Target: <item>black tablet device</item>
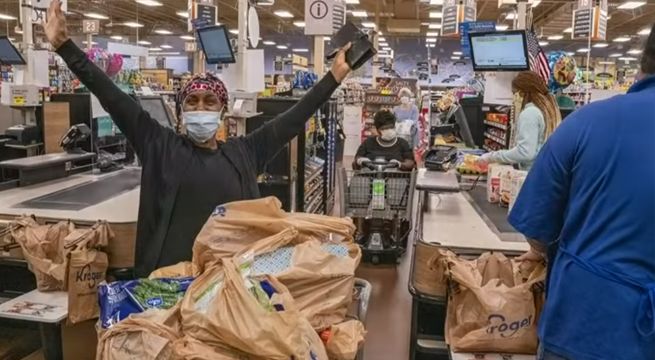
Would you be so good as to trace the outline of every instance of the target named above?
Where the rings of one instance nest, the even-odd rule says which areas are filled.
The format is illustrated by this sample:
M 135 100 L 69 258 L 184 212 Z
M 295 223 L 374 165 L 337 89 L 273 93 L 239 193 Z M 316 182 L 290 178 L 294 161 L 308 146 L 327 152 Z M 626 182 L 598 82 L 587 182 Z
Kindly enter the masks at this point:
M 16 47 L 10 41 L 7 36 L 0 36 L 0 63 L 8 65 L 27 65 L 23 57 Z

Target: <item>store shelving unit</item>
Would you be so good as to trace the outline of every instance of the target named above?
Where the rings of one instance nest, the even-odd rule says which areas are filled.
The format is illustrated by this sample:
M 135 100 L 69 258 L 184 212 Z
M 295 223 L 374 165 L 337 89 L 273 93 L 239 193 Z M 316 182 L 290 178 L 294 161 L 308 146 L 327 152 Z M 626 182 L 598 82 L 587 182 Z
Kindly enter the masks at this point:
M 485 127 L 483 135 L 484 135 L 484 140 L 483 149 L 490 151 L 495 151 L 509 148 L 512 125 L 511 117 L 512 117 L 511 107 L 503 106 L 498 106 L 488 105 L 489 110 L 484 113 L 484 123 Z

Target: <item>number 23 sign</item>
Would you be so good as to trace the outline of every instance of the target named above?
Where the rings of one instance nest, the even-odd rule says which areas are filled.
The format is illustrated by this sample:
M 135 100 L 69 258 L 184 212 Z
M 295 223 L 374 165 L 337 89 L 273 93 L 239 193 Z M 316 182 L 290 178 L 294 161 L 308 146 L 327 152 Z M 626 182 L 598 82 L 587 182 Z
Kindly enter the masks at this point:
M 99 33 L 99 29 L 100 23 L 99 25 L 99 20 L 83 20 L 83 33 L 88 34 L 95 34 Z

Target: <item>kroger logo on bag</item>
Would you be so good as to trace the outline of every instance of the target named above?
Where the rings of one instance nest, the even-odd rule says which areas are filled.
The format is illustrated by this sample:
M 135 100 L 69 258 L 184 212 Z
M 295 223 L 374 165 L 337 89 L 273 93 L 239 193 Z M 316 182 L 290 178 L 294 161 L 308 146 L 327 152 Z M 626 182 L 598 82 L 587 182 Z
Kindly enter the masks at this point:
M 489 324 L 486 331 L 488 334 L 492 334 L 499 333 L 501 337 L 510 337 L 517 333 L 521 329 L 531 327 L 533 314 L 524 319 L 511 322 L 506 321 L 506 319 L 503 315 L 497 314 L 491 314 L 488 318 Z
M 94 289 L 97 285 L 97 283 L 104 280 L 104 271 L 95 272 L 91 271 L 91 265 L 87 264 L 76 272 L 75 278 L 76 282 L 87 282 L 89 289 Z

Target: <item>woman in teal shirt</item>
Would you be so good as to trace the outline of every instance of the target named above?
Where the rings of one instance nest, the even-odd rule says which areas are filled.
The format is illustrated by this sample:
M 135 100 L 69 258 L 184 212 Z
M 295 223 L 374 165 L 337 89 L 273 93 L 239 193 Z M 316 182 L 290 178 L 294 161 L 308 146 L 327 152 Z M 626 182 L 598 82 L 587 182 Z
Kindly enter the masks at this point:
M 522 170 L 529 170 L 537 155 L 548 137 L 561 122 L 561 116 L 554 97 L 550 94 L 546 85 L 542 78 L 532 71 L 526 71 L 518 74 L 512 83 L 512 91 L 519 94 L 523 100 L 523 106 L 516 123 L 515 136 L 515 144 L 512 148 L 488 153 L 483 155 L 479 161 L 489 163 L 501 163 L 515 165 Z

